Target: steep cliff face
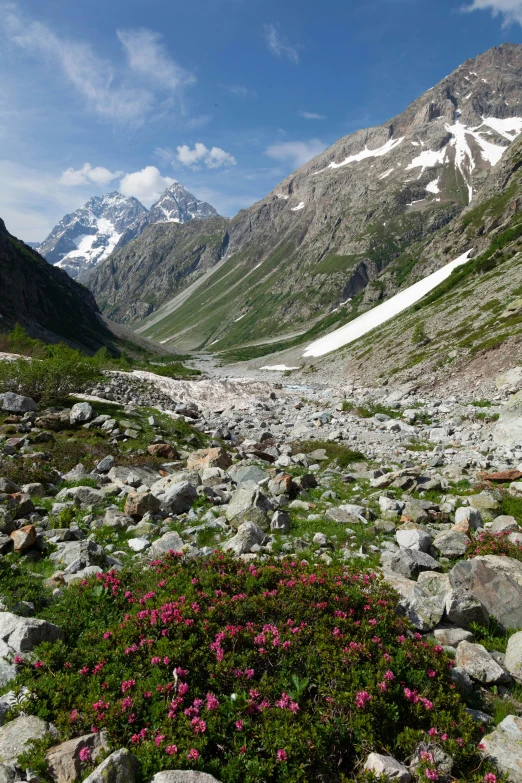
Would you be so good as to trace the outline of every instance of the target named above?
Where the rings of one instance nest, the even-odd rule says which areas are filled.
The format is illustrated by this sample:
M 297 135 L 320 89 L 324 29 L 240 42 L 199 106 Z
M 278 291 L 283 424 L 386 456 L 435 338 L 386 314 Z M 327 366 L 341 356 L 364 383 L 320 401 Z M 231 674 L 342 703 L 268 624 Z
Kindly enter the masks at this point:
M 35 251 L 8 232 L 3 222 L 0 218 L 0 289 L 2 293 L 0 300 L 0 329 L 6 330 L 20 322 L 32 335 L 51 340 L 65 339 L 93 351 L 110 342 L 113 336 L 103 324 L 98 314 L 98 309 L 93 296 L 88 290 L 70 278 L 65 272 L 50 265 Z

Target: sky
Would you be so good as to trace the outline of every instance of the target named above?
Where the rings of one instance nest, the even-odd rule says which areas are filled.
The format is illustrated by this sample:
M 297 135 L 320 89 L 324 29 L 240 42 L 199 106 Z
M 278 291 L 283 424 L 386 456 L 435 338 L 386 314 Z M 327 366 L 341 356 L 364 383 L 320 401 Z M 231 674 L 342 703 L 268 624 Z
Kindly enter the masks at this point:
M 281 179 L 342 137 L 358 129 L 380 124 L 404 110 L 408 104 L 469 58 L 506 41 L 522 43 L 522 0 L 320 0 L 94 0 L 0 0 L 0 214 L 10 232 L 26 241 L 41 241 L 65 214 L 75 211 L 93 196 L 117 190 L 150 206 L 170 183 L 179 181 L 199 198 L 210 202 L 221 214 L 231 216 L 268 194 Z

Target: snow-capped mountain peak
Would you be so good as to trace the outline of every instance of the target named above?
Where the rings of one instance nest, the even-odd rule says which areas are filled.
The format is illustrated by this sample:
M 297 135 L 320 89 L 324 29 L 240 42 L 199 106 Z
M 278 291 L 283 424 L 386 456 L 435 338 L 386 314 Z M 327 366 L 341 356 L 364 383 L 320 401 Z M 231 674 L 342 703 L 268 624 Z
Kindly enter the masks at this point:
M 64 216 L 38 248 L 47 261 L 65 270 L 74 278 L 80 277 L 106 259 L 116 248 L 120 248 L 139 235 L 147 225 L 160 222 L 174 222 L 183 223 L 196 218 L 204 218 L 218 215 L 211 205 L 197 199 L 179 183 L 173 183 L 148 211 L 135 197 L 126 197 L 116 191 L 100 196 L 94 196 L 81 208 L 75 212 Z

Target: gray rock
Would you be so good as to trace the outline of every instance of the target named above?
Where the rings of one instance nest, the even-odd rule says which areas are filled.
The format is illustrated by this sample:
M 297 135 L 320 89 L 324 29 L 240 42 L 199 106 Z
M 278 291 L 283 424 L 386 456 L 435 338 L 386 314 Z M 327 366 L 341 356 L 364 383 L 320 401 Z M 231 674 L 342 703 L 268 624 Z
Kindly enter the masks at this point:
M 134 783 L 138 767 L 137 759 L 127 749 L 123 748 L 114 752 L 109 756 L 85 779 L 83 783 Z
M 115 461 L 115 457 L 108 455 L 98 462 L 96 466 L 96 470 L 101 473 L 108 473 L 114 465 Z
M 425 571 L 419 573 L 417 583 L 431 595 L 438 595 L 450 592 L 451 587 L 448 575 L 444 573 Z
M 264 539 L 265 534 L 261 528 L 253 522 L 245 522 L 238 527 L 236 535 L 221 546 L 224 551 L 230 551 L 237 555 L 245 554 L 251 551 L 252 547 L 256 545 L 260 545 Z
M 520 682 L 522 682 L 522 630 L 509 637 L 504 661 L 504 665 L 507 670 L 514 678 Z
M 487 611 L 480 601 L 463 588 L 459 588 L 446 593 L 446 614 L 449 621 L 468 630 L 472 623 L 478 623 L 482 625 L 488 622 L 489 616 Z
M 148 549 L 151 545 L 150 541 L 146 538 L 142 537 L 132 538 L 127 541 L 128 546 L 135 552 L 139 553 Z
M 80 751 L 84 748 L 91 750 L 91 759 L 95 762 L 102 749 L 106 747 L 104 734 L 100 732 L 85 735 L 72 739 L 50 749 L 46 755 L 49 766 L 49 770 L 52 778 L 55 783 L 72 783 L 81 779 L 83 770 L 83 766 L 79 756 Z
M 80 486 L 63 489 L 57 495 L 57 500 L 71 499 L 77 507 L 86 508 L 89 506 L 98 506 L 103 504 L 105 500 L 105 496 L 100 490 L 85 486 Z
M 104 525 L 119 530 L 125 529 L 134 523 L 133 518 L 129 515 L 125 514 L 117 509 L 110 508 L 106 510 L 103 520 Z
M 92 405 L 86 401 L 74 404 L 70 412 L 70 423 L 73 425 L 90 421 L 94 416 L 94 411 Z
M 455 524 L 468 523 L 470 529 L 475 530 L 483 527 L 483 520 L 479 509 L 467 506 L 469 507 L 461 507 L 456 510 L 455 515 Z
M 493 616 L 503 627 L 517 629 L 522 627 L 522 563 L 511 558 L 492 555 L 487 555 L 458 562 L 449 573 L 450 580 L 454 589 L 462 589 L 483 606 L 489 615 Z
M 16 667 L 2 660 L 4 656 L 28 653 L 35 647 L 45 641 L 52 642 L 62 638 L 62 630 L 57 626 L 40 619 L 20 617 L 9 612 L 0 612 L 0 688 L 16 676 Z
M 408 524 L 406 526 L 402 526 L 396 530 L 395 537 L 398 543 L 401 548 L 416 550 L 422 552 L 427 552 L 431 543 L 431 535 L 427 530 L 419 526 Z
M 411 779 L 411 775 L 407 768 L 391 756 L 387 756 L 376 753 L 370 753 L 364 765 L 364 769 L 373 773 L 379 779 L 382 775 L 386 780 L 397 781 L 401 783 L 410 783 Z
M 19 717 L 0 728 L 0 764 L 11 765 L 15 764 L 17 757 L 26 749 L 26 744 L 29 740 L 36 739 L 41 739 L 49 735 L 54 738 L 58 738 L 58 733 L 53 725 L 35 716 L 30 715 Z
M 464 555 L 469 544 L 469 540 L 465 534 L 454 530 L 450 530 L 448 531 L 443 531 L 436 536 L 433 541 L 433 545 L 438 551 L 442 555 L 446 557 L 453 558 L 459 557 Z
M 511 446 L 522 445 L 522 392 L 518 392 L 512 396 L 502 408 L 498 419 L 493 430 L 493 437 L 495 442 L 503 446 Z
M 268 526 L 267 514 L 273 509 L 272 505 L 256 483 L 250 482 L 246 482 L 238 487 L 236 491 L 233 495 L 226 512 L 227 519 L 233 527 L 238 528 L 241 523 L 245 521 L 249 521 L 254 522 L 265 530 Z
M 484 747 L 483 754 L 494 762 L 500 771 L 508 775 L 508 779 L 513 783 L 522 783 L 522 756 L 521 752 L 522 742 L 522 718 L 509 714 L 497 727 L 495 731 L 483 737 L 482 742 Z
M 239 485 L 250 482 L 258 483 L 269 477 L 269 473 L 254 465 L 249 465 L 247 466 L 234 466 L 228 469 L 228 473 L 234 482 Z
M 441 567 L 437 560 L 425 553 L 416 550 L 408 549 L 402 549 L 397 552 L 392 552 L 386 551 L 381 556 L 381 565 L 385 571 L 391 571 L 402 575 L 410 579 L 414 579 L 423 571 L 442 571 Z
M 469 695 L 473 692 L 474 685 L 471 678 L 464 668 L 456 666 L 449 671 L 449 678 L 464 694 Z
M 420 585 L 414 581 L 399 575 L 387 572 L 384 579 L 401 595 L 400 607 L 416 628 L 421 631 L 428 631 L 434 628 L 440 621 L 444 613 L 445 603 L 443 595 L 431 595 Z
M 181 552 L 185 545 L 182 539 L 178 533 L 173 531 L 164 534 L 162 537 L 155 541 L 147 552 L 147 556 L 154 558 L 162 557 L 170 551 Z
M 160 499 L 162 506 L 168 513 L 177 514 L 185 513 L 191 509 L 198 496 L 197 492 L 193 484 L 186 482 L 172 485 Z
M 151 783 L 220 783 L 216 778 L 209 774 L 202 772 L 190 770 L 172 770 L 168 771 L 163 771 L 158 773 L 152 778 Z
M 33 411 L 37 411 L 38 407 L 35 401 L 31 398 L 16 394 L 12 392 L 7 392 L 0 395 L 0 408 L 5 411 L 12 413 L 18 414 Z
M 490 528 L 489 528 L 491 532 L 499 532 L 510 531 L 515 532 L 520 531 L 520 528 L 514 517 L 509 515 L 502 515 L 495 518 L 491 524 Z
M 457 647 L 460 642 L 463 641 L 474 642 L 474 635 L 469 631 L 462 628 L 449 626 L 447 627 L 440 627 L 433 630 L 432 635 L 439 644 L 446 646 Z
M 76 572 L 89 566 L 98 565 L 100 561 L 104 558 L 104 552 L 101 546 L 90 540 L 85 540 L 81 541 L 69 541 L 58 543 L 57 550 L 50 555 L 50 560 L 67 568 L 76 565 Z
M 499 683 L 506 680 L 506 675 L 504 670 L 494 659 L 482 645 L 472 643 L 465 641 L 461 641 L 457 648 L 456 660 L 457 666 L 463 669 L 474 679 L 484 684 L 492 684 Z

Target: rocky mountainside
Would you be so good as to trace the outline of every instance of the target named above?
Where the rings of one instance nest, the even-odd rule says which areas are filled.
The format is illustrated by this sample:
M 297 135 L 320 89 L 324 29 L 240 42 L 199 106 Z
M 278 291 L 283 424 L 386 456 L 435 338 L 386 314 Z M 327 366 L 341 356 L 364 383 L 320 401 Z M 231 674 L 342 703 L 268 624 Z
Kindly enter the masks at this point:
M 115 249 L 119 249 L 141 234 L 148 224 L 170 222 L 183 223 L 194 219 L 218 215 L 210 204 L 199 201 L 179 183 L 175 183 L 165 191 L 157 202 L 148 210 L 134 197 L 126 197 L 115 191 L 104 196 L 91 198 L 81 209 L 64 217 L 38 247 L 39 252 L 51 263 L 65 270 L 73 278 L 83 277 L 87 272 L 107 258 Z
M 106 262 L 96 267 L 86 279 L 86 284 L 95 291 L 100 305 L 104 313 L 113 320 L 125 323 L 143 319 L 156 309 L 157 305 L 176 294 L 192 281 L 213 268 L 227 253 L 227 220 L 217 216 L 205 220 L 203 233 L 199 221 L 192 221 L 182 226 L 175 222 L 161 223 L 147 227 L 139 238 L 112 254 Z
M 359 131 L 342 139 L 280 183 L 264 200 L 241 212 L 225 226 L 229 238 L 227 260 L 206 283 L 172 311 L 171 305 L 152 314 L 140 330 L 163 340 L 182 333 L 186 348 L 209 346 L 220 349 L 307 330 L 314 321 L 328 316 L 328 323 L 346 320 L 346 300 L 353 300 L 361 311 L 413 281 L 418 273 L 417 259 L 433 237 L 475 199 L 492 171 L 522 129 L 522 46 L 506 44 L 468 61 L 383 126 Z M 122 317 L 137 317 L 125 311 L 124 296 L 118 304 Z M 163 292 L 157 291 L 157 304 L 161 304 Z M 434 267 L 442 261 L 431 258 Z M 99 297 L 95 284 L 92 292 Z
M 113 336 L 103 324 L 94 298 L 88 290 L 70 278 L 65 272 L 50 265 L 35 251 L 9 233 L 0 219 L 0 289 L 2 293 L 0 304 L 0 327 L 1 331 L 12 328 L 17 322 L 23 325 L 31 335 L 51 341 L 63 339 L 91 350 L 95 350 L 111 341 Z

